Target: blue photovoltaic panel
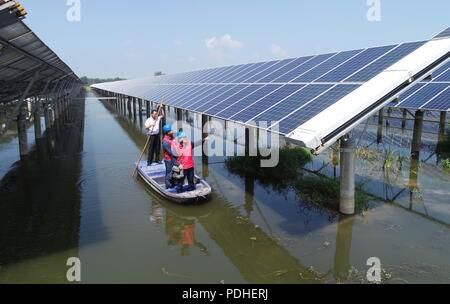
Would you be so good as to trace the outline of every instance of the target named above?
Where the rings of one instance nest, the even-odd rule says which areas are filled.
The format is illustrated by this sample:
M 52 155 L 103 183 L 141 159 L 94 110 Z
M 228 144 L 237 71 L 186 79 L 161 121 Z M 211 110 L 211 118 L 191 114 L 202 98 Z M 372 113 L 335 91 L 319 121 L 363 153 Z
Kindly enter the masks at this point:
M 250 71 L 251 71 L 252 67 L 256 65 L 257 64 L 247 64 L 245 65 L 244 65 L 238 70 L 233 73 L 230 74 L 226 77 L 220 80 L 224 83 L 229 83 L 233 80 L 240 76 L 244 75 Z
M 194 104 L 196 104 L 198 100 L 203 99 L 206 95 L 207 97 L 210 92 L 213 92 L 219 90 L 219 91 L 224 88 L 224 84 L 212 84 L 205 88 L 205 90 L 201 90 L 192 95 L 188 99 L 183 102 L 178 104 L 179 107 L 186 108 L 192 108 Z
M 281 68 L 287 64 L 295 60 L 293 59 L 287 59 L 279 61 L 278 62 L 269 68 L 265 70 L 262 71 L 254 76 L 250 78 L 245 80 L 246 83 L 255 83 L 259 80 L 265 77 Z
M 308 57 L 302 57 L 295 60 L 291 62 L 283 67 L 263 78 L 259 80 L 258 79 L 258 83 L 269 83 L 276 79 L 277 78 L 287 73 L 295 68 L 301 67 L 304 63 L 314 57 L 310 56 Z
M 253 93 L 242 99 L 237 102 L 228 108 L 218 114 L 218 116 L 228 119 L 234 115 L 241 111 L 254 102 L 259 100 L 268 95 L 282 86 L 283 85 L 268 84 Z
M 209 80 L 210 83 L 224 83 L 224 79 L 230 78 L 229 77 L 230 75 L 234 75 L 238 73 L 244 66 L 245 65 L 237 65 L 228 70 L 218 77 Z
M 305 87 L 301 90 L 294 94 L 277 104 L 272 108 L 256 117 L 254 120 L 259 121 L 265 121 L 269 123 L 273 123 L 281 120 L 293 112 L 297 111 L 301 107 L 329 89 L 334 85 L 330 85 L 321 84 L 313 84 Z
M 179 85 L 180 89 L 177 89 L 178 85 L 172 90 L 170 90 L 162 96 L 161 96 L 166 102 L 170 102 L 175 105 L 176 100 L 182 96 L 186 96 L 192 93 L 199 88 L 199 85 Z
M 413 94 L 407 98 L 401 103 L 397 106 L 404 108 L 413 108 L 418 109 L 422 105 L 430 100 L 447 88 L 448 84 L 440 83 L 429 83 L 420 90 Z
M 364 82 L 369 80 L 389 67 L 414 51 L 424 44 L 426 42 L 415 42 L 411 43 L 408 43 L 401 45 L 395 49 L 384 56 L 349 78 L 344 80 L 350 82 Z
M 211 89 L 204 92 L 200 95 L 196 97 L 196 100 L 191 103 L 189 105 L 191 109 L 193 109 L 207 101 L 208 101 L 215 97 L 220 95 L 234 87 L 236 85 L 227 85 L 223 84 L 221 85 L 217 85 L 215 86 Z
M 359 87 L 359 85 L 348 85 L 342 84 L 334 87 L 298 110 L 299 111 L 294 112 L 284 119 L 279 123 L 279 132 L 286 134 L 290 133 L 303 124 L 317 115 L 321 112 L 328 108 Z
M 223 110 L 234 104 L 234 103 L 251 94 L 263 87 L 262 83 L 257 85 L 244 85 L 245 88 L 233 94 L 227 94 L 229 97 L 214 105 L 205 111 L 208 114 L 212 115 L 216 115 Z
M 184 90 L 175 96 L 168 99 L 173 105 L 178 105 L 183 103 L 187 101 L 192 96 L 201 91 L 205 89 L 208 85 L 202 84 L 201 85 L 197 85 L 187 86 L 188 88 Z M 190 90 L 188 89 L 193 88 Z
M 266 110 L 278 102 L 284 99 L 297 91 L 305 85 L 287 84 L 275 91 L 265 97 L 254 104 L 251 105 L 239 113 L 230 118 L 233 120 L 246 122 L 255 117 L 260 113 Z
M 438 95 L 429 102 L 422 106 L 421 109 L 430 110 L 435 110 L 446 111 L 450 110 L 450 88 L 449 84 L 447 88 L 445 91 Z
M 279 77 L 272 81 L 274 83 L 287 83 L 291 81 L 301 75 L 318 65 L 327 60 L 331 57 L 337 53 L 332 53 L 328 54 L 318 55 L 303 64 L 302 65 L 295 68 L 289 72 Z
M 199 82 L 206 83 L 214 83 L 219 82 L 216 80 L 218 80 L 222 77 L 227 76 L 229 72 L 233 71 L 236 67 L 234 66 L 229 67 L 221 68 L 217 69 L 217 73 L 216 73 L 213 75 L 204 79 L 200 79 Z
M 182 91 L 186 91 L 185 90 L 190 87 L 183 85 L 166 85 L 165 88 L 155 94 L 156 96 L 151 100 L 163 100 L 164 98 L 164 102 L 170 102 L 170 97 L 176 95 Z
M 435 38 L 441 38 L 450 37 L 450 27 L 448 28 L 436 36 Z
M 450 80 L 450 69 L 448 70 L 436 78 L 435 81 L 444 81 L 449 82 Z
M 244 82 L 249 79 L 253 77 L 263 71 L 269 68 L 277 63 L 279 61 L 269 61 L 271 62 L 267 62 L 259 64 L 254 68 L 250 71 L 237 78 L 232 80 L 231 82 L 235 83 L 239 83 Z
M 352 51 L 347 51 L 336 54 L 335 56 L 315 67 L 314 68 L 293 80 L 292 82 L 311 82 L 317 79 L 330 71 L 359 53 L 364 50 L 354 50 Z
M 201 103 L 197 103 L 194 108 L 199 112 L 203 112 L 208 109 L 232 95 L 238 92 L 246 87 L 248 85 L 236 85 L 232 84 L 234 85 L 227 86 L 227 90 L 224 91 L 220 94 L 216 95 L 212 98 L 207 98 L 203 101 Z
M 447 70 L 450 69 L 450 61 L 447 61 L 446 63 L 432 73 L 433 77 L 437 77 L 438 76 Z
M 427 84 L 425 83 L 418 83 L 413 85 L 404 93 L 400 95 L 397 101 L 393 101 L 390 105 L 391 106 L 396 106 L 400 103 L 404 101 L 410 96 L 419 90 Z
M 326 74 L 316 81 L 320 82 L 339 82 L 343 80 L 378 58 L 394 48 L 397 45 L 389 45 L 391 46 L 386 46 L 367 49 L 340 66 Z

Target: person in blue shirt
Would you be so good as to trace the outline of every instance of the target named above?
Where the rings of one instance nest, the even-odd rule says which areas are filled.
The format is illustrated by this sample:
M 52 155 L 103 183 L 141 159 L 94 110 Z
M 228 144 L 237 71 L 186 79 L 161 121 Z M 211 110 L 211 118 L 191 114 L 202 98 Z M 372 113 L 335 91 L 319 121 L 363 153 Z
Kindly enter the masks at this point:
M 172 149 L 172 144 L 175 139 L 173 130 L 171 125 L 166 125 L 163 127 L 164 137 L 162 145 L 164 154 L 164 161 L 166 170 L 165 177 L 165 184 L 167 189 L 173 188 L 174 186 L 172 175 L 172 171 L 173 167 L 177 164 L 177 160 Z

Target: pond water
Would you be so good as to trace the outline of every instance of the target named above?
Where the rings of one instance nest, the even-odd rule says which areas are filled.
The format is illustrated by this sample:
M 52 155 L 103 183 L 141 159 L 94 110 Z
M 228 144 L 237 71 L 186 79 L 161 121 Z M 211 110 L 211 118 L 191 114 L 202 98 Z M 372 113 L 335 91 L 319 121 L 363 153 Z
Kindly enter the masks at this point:
M 198 206 L 177 206 L 158 197 L 138 178 L 130 178 L 134 163 L 146 140 L 140 121 L 117 113 L 106 101 L 97 100 L 91 92 L 86 100 L 73 100 L 67 119 L 35 145 L 27 158 L 17 162 L 17 139 L 13 136 L 0 144 L 0 283 L 66 283 L 67 258 L 79 257 L 82 264 L 82 283 L 307 283 L 366 282 L 367 260 L 371 257 L 378 257 L 382 264 L 384 283 L 450 283 L 450 175 L 441 169 L 433 152 L 437 139 L 426 127 L 419 166 L 411 166 L 408 155 L 411 130 L 401 130 L 393 119 L 389 127 L 384 126 L 382 140 L 377 143 L 377 128 L 375 124 L 359 127 L 355 134 L 362 134 L 359 145 L 375 153 L 370 159 L 359 152 L 357 173 L 367 192 L 375 196 L 364 212 L 353 217 L 342 216 L 331 210 L 301 200 L 293 189 L 287 188 L 279 191 L 250 177 L 240 177 L 227 171 L 223 158 L 211 158 L 206 166 L 198 157 L 196 171 L 212 185 L 213 195 L 209 203 Z M 315 158 L 307 170 L 333 178 L 338 178 L 339 170 L 331 150 Z M 383 172 L 380 160 L 387 150 L 403 163 Z M 34 131 L 29 128 L 30 140 Z

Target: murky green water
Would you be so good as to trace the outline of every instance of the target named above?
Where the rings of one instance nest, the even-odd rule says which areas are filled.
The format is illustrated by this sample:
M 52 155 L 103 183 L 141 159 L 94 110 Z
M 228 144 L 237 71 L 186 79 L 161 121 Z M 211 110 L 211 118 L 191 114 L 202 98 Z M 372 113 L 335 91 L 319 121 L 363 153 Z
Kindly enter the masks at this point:
M 431 161 L 420 164 L 417 183 L 412 187 L 409 161 L 400 169 L 386 175 L 375 162 L 359 159 L 358 164 L 358 179 L 365 182 L 368 191 L 384 199 L 396 199 L 391 203 L 374 201 L 362 215 L 347 217 L 301 201 L 290 188 L 279 192 L 248 177 L 242 178 L 228 172 L 221 159 L 211 159 L 207 167 L 197 160 L 197 172 L 205 177 L 215 190 L 209 204 L 187 207 L 177 206 L 154 195 L 140 179 L 130 179 L 133 163 L 145 141 L 140 122 L 118 115 L 103 102 L 91 98 L 84 103 L 79 100 L 71 106 L 69 123 L 58 128 L 37 146 L 26 161 L 16 163 L 10 168 L 17 157 L 16 138 L 0 144 L 1 173 L 3 177 L 0 188 L 0 283 L 34 283 L 65 282 L 68 257 L 80 257 L 82 264 L 82 283 L 261 283 L 360 282 L 365 280 L 368 257 L 379 257 L 382 263 L 384 280 L 391 283 L 414 282 L 450 282 L 450 178 Z M 331 152 L 317 158 L 308 168 L 332 177 L 339 169 L 334 170 Z M 384 143 L 375 146 L 390 145 L 394 151 L 407 151 L 397 140 L 411 136 L 392 127 L 385 130 Z M 374 150 L 371 137 L 377 128 L 369 128 L 361 142 Z M 428 158 L 427 143 L 435 141 L 434 137 L 425 135 L 422 159 Z M 397 142 L 389 143 L 390 133 Z

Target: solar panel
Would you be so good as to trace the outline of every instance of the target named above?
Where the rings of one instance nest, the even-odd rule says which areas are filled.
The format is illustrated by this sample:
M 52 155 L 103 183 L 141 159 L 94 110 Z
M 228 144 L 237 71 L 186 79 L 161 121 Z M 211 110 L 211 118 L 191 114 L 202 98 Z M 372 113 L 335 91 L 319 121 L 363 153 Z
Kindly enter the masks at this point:
M 304 57 L 298 58 L 274 72 L 259 80 L 258 79 L 258 83 L 268 83 L 273 81 L 279 77 L 280 77 L 294 69 L 300 67 L 306 62 L 313 58 L 313 56 L 308 56 L 310 57 Z
M 426 42 L 414 42 L 412 43 L 408 43 L 401 45 L 395 49 L 385 55 L 354 75 L 346 79 L 345 81 L 354 82 L 362 82 L 367 81 L 407 55 L 409 54 L 424 44 Z
M 287 73 L 273 80 L 272 82 L 277 83 L 286 83 L 290 82 L 294 79 L 308 71 L 316 66 L 321 63 L 327 60 L 331 57 L 337 54 L 335 53 L 329 53 L 331 54 L 326 54 L 318 55 L 309 60 L 303 64 L 299 66 L 298 66 Z
M 291 84 L 287 84 L 258 101 L 250 105 L 242 111 L 231 117 L 232 120 L 246 122 L 250 120 L 258 114 L 255 113 L 260 113 L 269 108 L 281 100 L 285 100 L 284 99 L 302 88 L 305 85 Z
M 396 45 L 389 45 L 391 46 L 386 46 L 367 49 L 356 56 L 349 61 L 340 66 L 326 74 L 322 77 L 317 80 L 319 82 L 339 82 L 343 80 L 378 58 L 389 51 L 393 49 Z
M 299 126 L 305 123 L 310 119 L 325 109 L 329 108 L 332 105 L 359 87 L 359 85 L 337 85 L 330 90 L 321 95 L 315 99 L 306 104 L 283 119 L 277 124 L 280 132 L 284 134 L 288 134 L 295 130 Z M 273 125 L 270 127 L 273 129 Z
M 237 113 L 238 113 L 256 101 L 261 99 L 282 87 L 282 85 L 278 84 L 268 84 L 251 94 L 235 103 L 226 109 L 219 113 L 221 117 L 228 119 Z
M 334 85 L 317 84 L 313 84 L 305 87 L 299 91 L 285 99 L 276 104 L 274 104 L 271 108 L 267 107 L 265 112 L 252 119 L 256 121 L 276 122 L 287 116 L 294 111 L 300 108 L 312 100 L 332 87 Z
M 413 108 L 418 109 L 426 102 L 430 100 L 447 88 L 448 86 L 447 84 L 439 83 L 429 83 L 418 90 L 403 101 L 398 105 L 405 108 Z
M 448 109 L 450 62 L 442 64 L 449 55 L 450 43 L 444 31 L 438 39 L 377 47 L 265 62 L 237 65 L 157 77 L 95 85 L 97 88 L 156 101 L 164 99 L 165 104 L 227 120 L 239 121 L 246 124 L 264 122 L 273 122 L 271 128 L 314 149 L 334 140 L 349 128 L 346 124 L 356 124 L 377 107 L 386 105 L 395 98 L 393 90 L 407 84 L 409 79 L 422 78 L 433 73 L 432 81 L 411 84 L 408 90 L 400 95 L 397 103 L 391 105 L 398 107 Z
M 424 109 L 442 111 L 448 111 L 450 108 L 450 86 L 448 86 L 446 90 L 443 91 L 437 95 L 427 103 L 420 108 Z
M 435 39 L 438 38 L 443 38 L 450 37 L 450 27 L 448 28 L 436 36 Z
M 241 85 L 242 89 L 238 91 L 234 92 L 229 92 L 228 96 L 222 96 L 222 101 L 219 103 L 214 103 L 216 104 L 210 103 L 208 104 L 208 108 L 206 108 L 205 113 L 216 116 L 219 116 L 219 113 L 241 99 L 246 97 L 251 94 L 263 87 L 262 83 L 257 85 Z
M 440 75 L 434 80 L 436 81 L 445 81 L 450 82 L 450 69 Z
M 273 65 L 267 69 L 262 71 L 259 73 L 250 78 L 245 80 L 246 83 L 255 83 L 280 69 L 291 62 L 295 60 L 296 59 L 286 59 L 277 62 Z
M 199 103 L 193 106 L 193 108 L 197 111 L 202 112 L 208 109 L 214 105 L 227 98 L 235 94 L 245 88 L 248 85 L 239 84 L 241 85 L 237 85 L 227 86 L 227 90 L 226 90 L 221 94 L 215 95 L 215 97 L 205 102 Z
M 311 82 L 317 79 L 333 69 L 336 68 L 351 58 L 363 51 L 361 50 L 355 50 L 351 51 L 347 51 L 336 54 L 332 57 L 313 68 L 300 75 L 292 81 L 290 81 L 294 83 L 299 82 Z

